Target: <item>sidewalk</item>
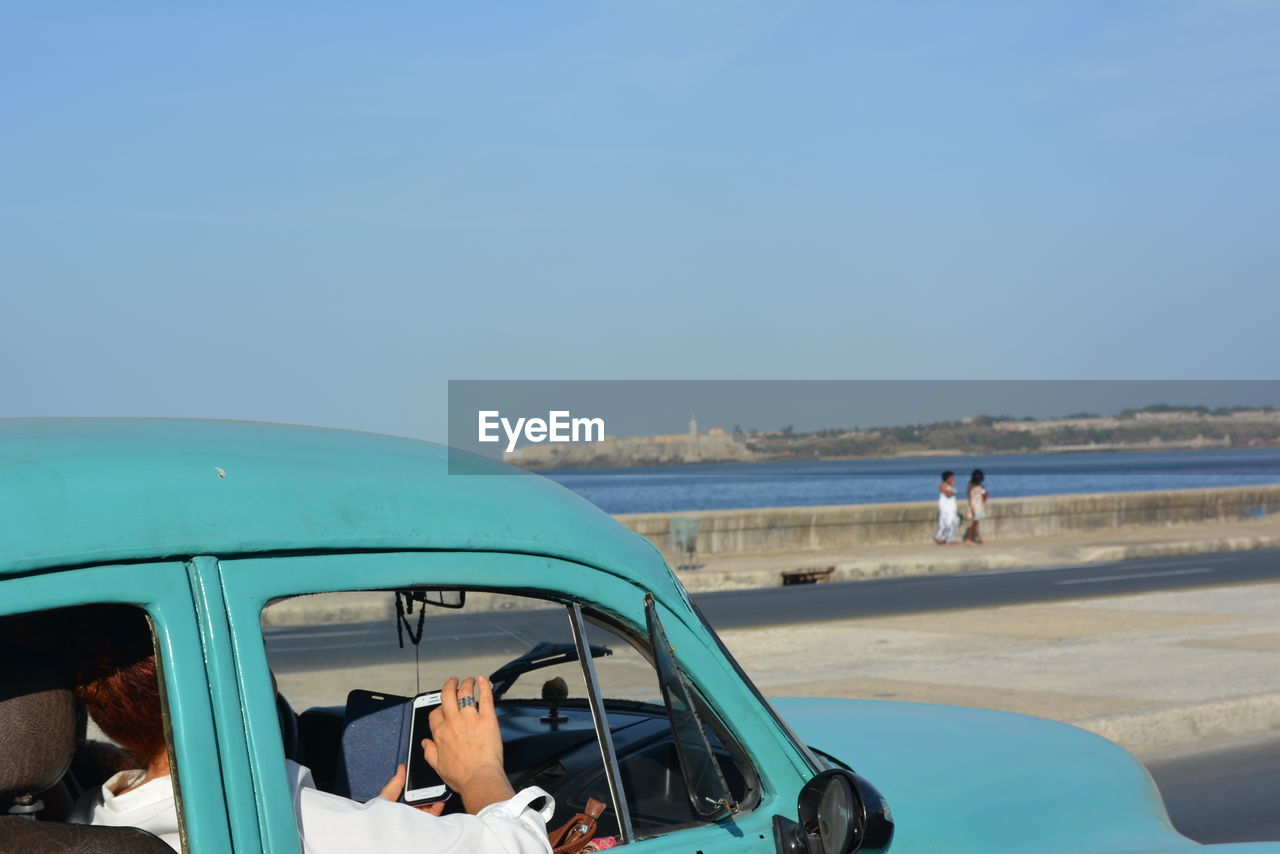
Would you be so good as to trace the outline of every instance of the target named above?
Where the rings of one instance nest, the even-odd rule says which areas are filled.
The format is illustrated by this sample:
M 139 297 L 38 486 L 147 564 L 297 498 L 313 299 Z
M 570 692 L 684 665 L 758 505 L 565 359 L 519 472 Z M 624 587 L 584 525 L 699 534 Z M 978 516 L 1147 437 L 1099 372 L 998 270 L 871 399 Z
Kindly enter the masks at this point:
M 1110 562 L 1131 559 L 1237 551 L 1264 548 L 1280 548 L 1280 519 L 1273 517 L 1230 523 L 1217 522 L 1169 526 L 1112 528 L 1068 535 L 1004 541 L 989 539 L 983 546 L 938 546 L 928 539 L 931 531 L 923 531 L 920 545 L 891 545 L 839 550 L 811 550 L 735 555 L 714 555 L 698 561 L 702 566 L 695 570 L 679 570 L 676 574 L 691 593 L 779 586 L 786 571 L 833 568 L 828 580 L 840 581 L 887 577 Z
M 766 696 L 819 696 L 912 701 L 995 708 L 1063 721 L 1096 732 L 1139 754 L 1228 737 L 1280 730 L 1280 582 L 974 610 L 942 612 L 724 632 L 720 635 Z
M 972 610 L 940 612 L 722 632 L 721 636 L 766 696 L 821 696 L 912 701 L 995 708 L 1063 721 L 1096 732 L 1139 754 L 1238 736 L 1280 731 L 1280 582 Z M 1057 565 L 1280 547 L 1280 526 L 1273 519 L 1238 523 L 1110 530 L 1088 539 L 1079 536 L 986 544 L 980 547 L 890 546 L 845 553 L 800 552 L 717 558 L 698 570 L 677 573 L 691 591 L 780 585 L 783 570 L 831 566 L 836 580 Z

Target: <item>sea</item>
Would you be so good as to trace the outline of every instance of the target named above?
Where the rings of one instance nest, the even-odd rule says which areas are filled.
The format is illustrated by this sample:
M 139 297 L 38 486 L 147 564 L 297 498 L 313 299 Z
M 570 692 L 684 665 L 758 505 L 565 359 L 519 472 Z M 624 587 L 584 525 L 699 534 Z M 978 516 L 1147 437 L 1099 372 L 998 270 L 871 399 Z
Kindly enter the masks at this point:
M 941 471 L 953 470 L 961 497 L 972 470 L 982 469 L 991 499 L 1020 496 L 1200 488 L 1280 483 L 1280 447 L 1132 452 L 1097 452 L 719 464 L 603 469 L 554 470 L 541 472 L 612 514 L 792 506 L 808 506 L 936 500 Z

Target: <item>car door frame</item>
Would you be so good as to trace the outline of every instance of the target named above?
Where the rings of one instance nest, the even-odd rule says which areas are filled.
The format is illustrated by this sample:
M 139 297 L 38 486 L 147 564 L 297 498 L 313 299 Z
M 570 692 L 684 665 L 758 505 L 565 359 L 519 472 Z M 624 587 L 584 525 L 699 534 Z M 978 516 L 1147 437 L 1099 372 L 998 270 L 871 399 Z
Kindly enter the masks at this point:
M 247 767 L 252 778 L 265 850 L 276 852 L 300 851 L 261 627 L 261 611 L 272 600 L 293 595 L 430 586 L 521 593 L 579 605 L 609 617 L 642 638 L 645 633 L 644 590 L 630 578 L 587 565 L 546 556 L 500 552 L 395 551 L 223 559 L 206 569 L 218 577 L 231 641 L 231 657 L 215 666 L 231 668 L 217 682 L 234 682 L 234 711 L 229 700 L 214 711 L 220 726 L 244 726 L 242 742 L 248 752 Z M 658 610 L 686 678 L 741 747 L 760 781 L 759 800 L 753 809 L 712 824 L 684 828 L 634 843 L 644 850 L 774 852 L 771 824 L 774 813 L 792 814 L 797 793 L 814 771 L 805 756 L 766 710 L 744 716 L 741 711 L 759 705 L 759 698 L 734 669 L 685 600 L 670 602 L 658 597 Z
M 192 590 L 191 564 L 181 561 L 156 561 L 41 571 L 0 579 L 0 617 L 93 604 L 124 604 L 144 609 L 152 621 L 166 713 L 170 724 L 175 790 L 183 842 L 188 854 L 213 854 L 235 850 L 230 829 L 231 813 L 224 798 L 222 758 L 213 715 L 201 626 Z

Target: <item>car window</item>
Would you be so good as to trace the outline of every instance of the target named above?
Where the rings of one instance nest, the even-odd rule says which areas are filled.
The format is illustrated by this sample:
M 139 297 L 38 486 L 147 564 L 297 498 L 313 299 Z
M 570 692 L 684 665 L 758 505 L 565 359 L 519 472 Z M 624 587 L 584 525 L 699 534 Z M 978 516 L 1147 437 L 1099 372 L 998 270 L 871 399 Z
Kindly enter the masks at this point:
M 39 727 L 20 731 L 17 727 L 6 733 L 7 747 L 42 756 L 64 770 L 44 792 L 30 793 L 42 808 L 34 812 L 36 820 L 140 828 L 177 850 L 182 850 L 181 805 L 164 684 L 163 667 L 149 615 L 140 607 L 118 604 L 97 604 L 15 615 L 0 619 L 0 643 L 7 666 L 0 678 L 0 703 L 21 704 L 39 697 Z M 67 693 L 68 716 L 61 713 L 60 700 L 49 705 L 48 692 Z M 54 756 L 65 750 L 69 764 L 57 764 Z M 31 682 L 31 672 L 38 673 L 38 685 Z
M 610 648 L 615 654 L 594 660 L 612 729 L 627 732 L 623 746 L 616 748 L 634 830 L 638 837 L 655 835 L 679 827 L 708 821 L 696 811 L 680 767 L 680 759 L 648 641 L 618 625 L 602 614 L 587 613 L 589 644 Z M 704 733 L 734 798 L 741 805 L 753 801 L 754 773 L 744 755 L 706 705 L 695 695 L 693 699 L 704 728 Z M 630 717 L 642 712 L 647 716 L 643 724 L 630 723 Z
M 376 689 L 404 697 L 435 689 L 449 676 L 488 675 L 542 643 L 573 645 L 572 637 L 562 604 L 524 596 L 469 592 L 463 609 L 442 608 L 415 602 L 398 610 L 393 591 L 353 591 L 290 598 L 268 604 L 261 617 L 269 665 L 277 679 L 280 691 L 298 709 L 344 705 L 351 689 Z M 535 670 L 542 682 L 556 674 L 577 682 L 576 690 L 581 697 L 581 668 L 573 664 Z M 543 683 L 531 675 L 515 680 L 510 696 L 537 696 Z
M 467 590 L 462 608 L 446 608 L 424 603 L 425 591 L 357 591 L 285 599 L 270 603 L 261 614 L 268 662 L 294 721 L 282 719 L 287 753 L 311 770 L 318 788 L 355 798 L 350 767 L 342 741 L 374 705 L 402 703 L 417 694 L 435 690 L 450 676 L 486 675 L 493 682 L 503 737 L 506 768 L 514 789 L 538 785 L 556 797 L 556 810 L 548 828 L 561 826 L 593 798 L 609 804 L 596 833 L 605 838 L 621 835 L 572 625 L 571 610 L 562 602 L 513 593 Z M 645 642 L 616 627 L 606 616 L 591 614 L 584 639 L 590 650 L 635 834 L 641 838 L 702 821 L 690 805 L 657 675 Z M 740 800 L 748 787 L 741 761 L 716 727 L 708 726 L 708 737 Z M 402 732 L 392 724 L 380 724 L 379 738 L 393 744 Z M 394 757 L 396 746 L 381 748 Z
M 397 761 L 404 762 L 410 747 L 398 713 L 382 714 L 377 724 L 360 723 L 376 711 L 400 705 L 418 694 L 438 690 L 449 677 L 487 676 L 493 684 L 504 741 L 505 764 L 514 788 L 539 785 L 555 795 L 562 782 L 598 777 L 603 767 L 583 677 L 564 604 L 531 597 L 468 591 L 462 609 L 435 607 L 414 599 L 408 591 L 338 593 L 284 600 L 267 605 L 262 618 L 267 657 L 282 699 L 296 719 L 296 735 L 284 739 L 288 756 L 311 770 L 317 788 L 359 800 L 376 793 L 382 782 L 372 770 L 354 768 L 354 751 L 368 752 L 370 738 L 382 757 L 383 776 L 389 779 Z M 566 822 L 574 812 L 561 802 L 551 824 Z M 451 798 L 447 812 L 461 807 Z

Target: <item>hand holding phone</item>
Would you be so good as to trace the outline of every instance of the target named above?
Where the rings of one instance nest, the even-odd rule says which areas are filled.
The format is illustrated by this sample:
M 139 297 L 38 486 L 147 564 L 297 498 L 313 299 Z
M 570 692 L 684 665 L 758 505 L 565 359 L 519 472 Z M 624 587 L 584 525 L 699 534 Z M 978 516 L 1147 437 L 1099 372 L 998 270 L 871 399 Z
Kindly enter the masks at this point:
M 460 682 L 456 677 L 448 679 L 442 688 L 439 708 L 432 713 L 432 736 L 423 743 L 424 753 L 451 789 L 459 793 L 466 811 L 474 814 L 490 804 L 511 798 L 514 794 L 504 770 L 501 735 L 491 684 L 483 676 L 466 678 Z
M 405 788 L 405 782 L 407 775 L 407 766 L 400 762 L 394 775 L 384 786 L 378 795 L 383 799 L 393 802 L 402 802 L 402 798 Z M 446 801 L 437 801 L 412 806 L 417 810 L 437 816 L 442 815 L 446 805 Z
M 441 704 L 441 692 L 435 691 L 420 695 L 412 701 L 410 726 L 406 757 L 406 764 L 408 771 L 404 794 L 405 803 L 414 805 L 442 801 L 449 797 L 450 791 L 439 775 L 426 760 L 421 743 L 423 739 L 431 737 L 429 714 Z

